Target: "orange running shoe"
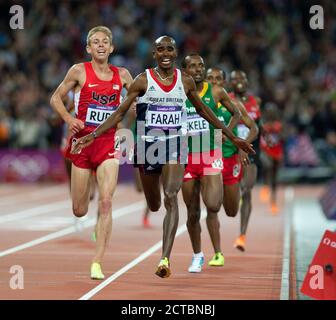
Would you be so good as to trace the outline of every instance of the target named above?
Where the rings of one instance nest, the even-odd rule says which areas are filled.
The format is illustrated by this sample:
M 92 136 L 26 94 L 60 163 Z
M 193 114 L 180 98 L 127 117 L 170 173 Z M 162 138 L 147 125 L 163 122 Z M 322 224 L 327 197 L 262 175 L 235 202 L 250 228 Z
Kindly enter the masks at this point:
M 149 220 L 149 218 L 145 216 L 143 218 L 143 227 L 146 228 L 150 228 L 151 226 Z
M 269 201 L 270 199 L 270 191 L 268 186 L 265 186 L 261 187 L 259 196 L 260 200 L 260 201 L 265 203 Z
M 246 236 L 245 235 L 241 235 L 235 240 L 234 247 L 237 249 L 243 252 L 245 251 Z
M 272 201 L 271 206 L 271 211 L 272 215 L 275 215 L 279 213 L 279 208 L 274 201 L 273 203 Z

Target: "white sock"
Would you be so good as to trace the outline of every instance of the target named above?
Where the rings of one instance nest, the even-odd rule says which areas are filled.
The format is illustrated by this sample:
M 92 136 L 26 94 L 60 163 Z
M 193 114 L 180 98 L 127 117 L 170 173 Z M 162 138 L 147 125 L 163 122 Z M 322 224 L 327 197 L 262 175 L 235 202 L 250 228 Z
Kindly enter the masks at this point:
M 200 252 L 195 254 L 194 252 L 193 257 L 195 258 L 200 258 L 204 257 L 204 255 L 202 251 Z

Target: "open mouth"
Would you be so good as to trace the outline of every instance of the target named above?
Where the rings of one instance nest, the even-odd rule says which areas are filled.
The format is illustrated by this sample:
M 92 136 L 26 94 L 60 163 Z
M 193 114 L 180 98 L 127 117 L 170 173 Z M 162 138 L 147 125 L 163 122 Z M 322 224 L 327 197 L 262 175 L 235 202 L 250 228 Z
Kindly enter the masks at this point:
M 167 65 L 171 64 L 171 59 L 168 59 L 166 58 L 161 60 L 162 65 Z

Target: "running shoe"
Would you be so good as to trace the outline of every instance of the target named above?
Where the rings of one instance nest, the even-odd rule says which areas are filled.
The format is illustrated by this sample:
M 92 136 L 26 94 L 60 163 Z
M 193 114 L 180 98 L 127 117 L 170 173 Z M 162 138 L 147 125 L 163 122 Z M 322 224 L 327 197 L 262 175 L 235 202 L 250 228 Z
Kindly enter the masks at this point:
M 219 252 L 215 254 L 209 262 L 208 265 L 211 266 L 224 266 L 224 257 L 221 252 Z
M 260 200 L 264 203 L 268 202 L 270 199 L 270 190 L 268 186 L 264 186 L 262 187 L 261 187 L 259 196 Z
M 161 259 L 160 263 L 158 264 L 157 271 L 156 270 L 155 274 L 162 278 L 167 278 L 169 277 L 171 273 L 169 260 L 166 256 L 165 258 Z
M 246 239 L 245 235 L 241 235 L 235 240 L 234 247 L 237 249 L 243 252 L 245 251 L 245 245 Z
M 199 257 L 195 257 L 195 255 L 193 255 L 191 264 L 188 269 L 188 272 L 193 273 L 200 273 L 202 271 L 202 267 L 204 263 L 204 256 Z
M 91 279 L 98 280 L 103 280 L 105 277 L 103 273 L 102 274 L 101 265 L 98 263 L 92 263 L 91 266 Z
M 91 235 L 91 240 L 94 242 L 98 241 L 97 240 L 96 236 L 96 232 L 94 230 Z
M 146 228 L 150 228 L 151 226 L 149 220 L 149 218 L 145 216 L 143 218 L 143 227 Z
M 273 203 L 272 201 L 271 206 L 271 211 L 272 215 L 275 215 L 279 213 L 279 208 L 274 201 Z

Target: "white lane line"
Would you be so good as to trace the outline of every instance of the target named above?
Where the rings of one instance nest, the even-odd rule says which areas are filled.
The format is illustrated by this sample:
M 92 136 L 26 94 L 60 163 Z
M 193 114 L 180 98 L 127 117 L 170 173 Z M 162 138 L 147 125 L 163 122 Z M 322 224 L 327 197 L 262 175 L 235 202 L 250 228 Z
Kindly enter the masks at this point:
M 61 201 L 50 204 L 48 204 L 24 210 L 14 213 L 12 213 L 0 216 L 0 224 L 8 222 L 22 219 L 35 216 L 44 214 L 56 211 L 58 210 L 67 209 L 71 210 L 71 204 L 70 200 L 65 200 L 67 201 Z
M 162 247 L 162 240 L 155 244 L 136 258 L 119 270 L 111 276 L 105 280 L 99 285 L 94 288 L 90 291 L 78 299 L 81 300 L 88 300 L 90 299 L 100 291 L 107 286 L 112 282 L 132 268 L 147 258 L 158 250 Z M 175 239 L 182 234 L 187 230 L 186 224 L 184 224 L 178 228 L 176 234 Z M 206 209 L 201 210 L 201 220 L 205 218 L 206 216 Z
M 78 231 L 78 229 L 75 225 L 70 227 L 66 228 L 56 232 L 51 233 L 47 235 L 28 242 L 22 244 L 6 250 L 0 252 L 0 258 L 17 252 L 26 249 L 40 244 L 48 241 L 53 240 Z M 144 208 L 145 201 L 140 201 L 133 204 L 114 210 L 112 214 L 114 220 L 133 212 Z M 90 218 L 82 223 L 81 230 L 92 226 L 96 224 L 96 218 Z
M 280 300 L 289 300 L 290 280 L 290 254 L 291 248 L 290 244 L 291 240 L 292 216 L 293 203 L 294 197 L 294 187 L 286 187 L 285 192 L 285 201 L 284 234 L 283 247 L 282 270 L 281 281 Z
M 29 191 L 29 189 L 25 190 L 22 190 L 18 189 L 18 190 L 15 194 L 1 197 L 1 194 L 0 197 L 0 201 L 1 199 L 0 205 L 3 206 L 9 205 L 13 203 L 17 203 L 18 202 L 18 198 L 20 197 L 24 200 L 28 200 L 29 201 L 33 198 L 40 198 L 42 193 L 44 198 L 50 194 L 53 195 L 53 194 L 64 193 L 65 189 L 65 185 L 58 185 L 56 186 L 45 187 L 41 187 L 38 189 L 33 191 Z M 70 194 L 69 192 L 69 196 L 70 198 Z

